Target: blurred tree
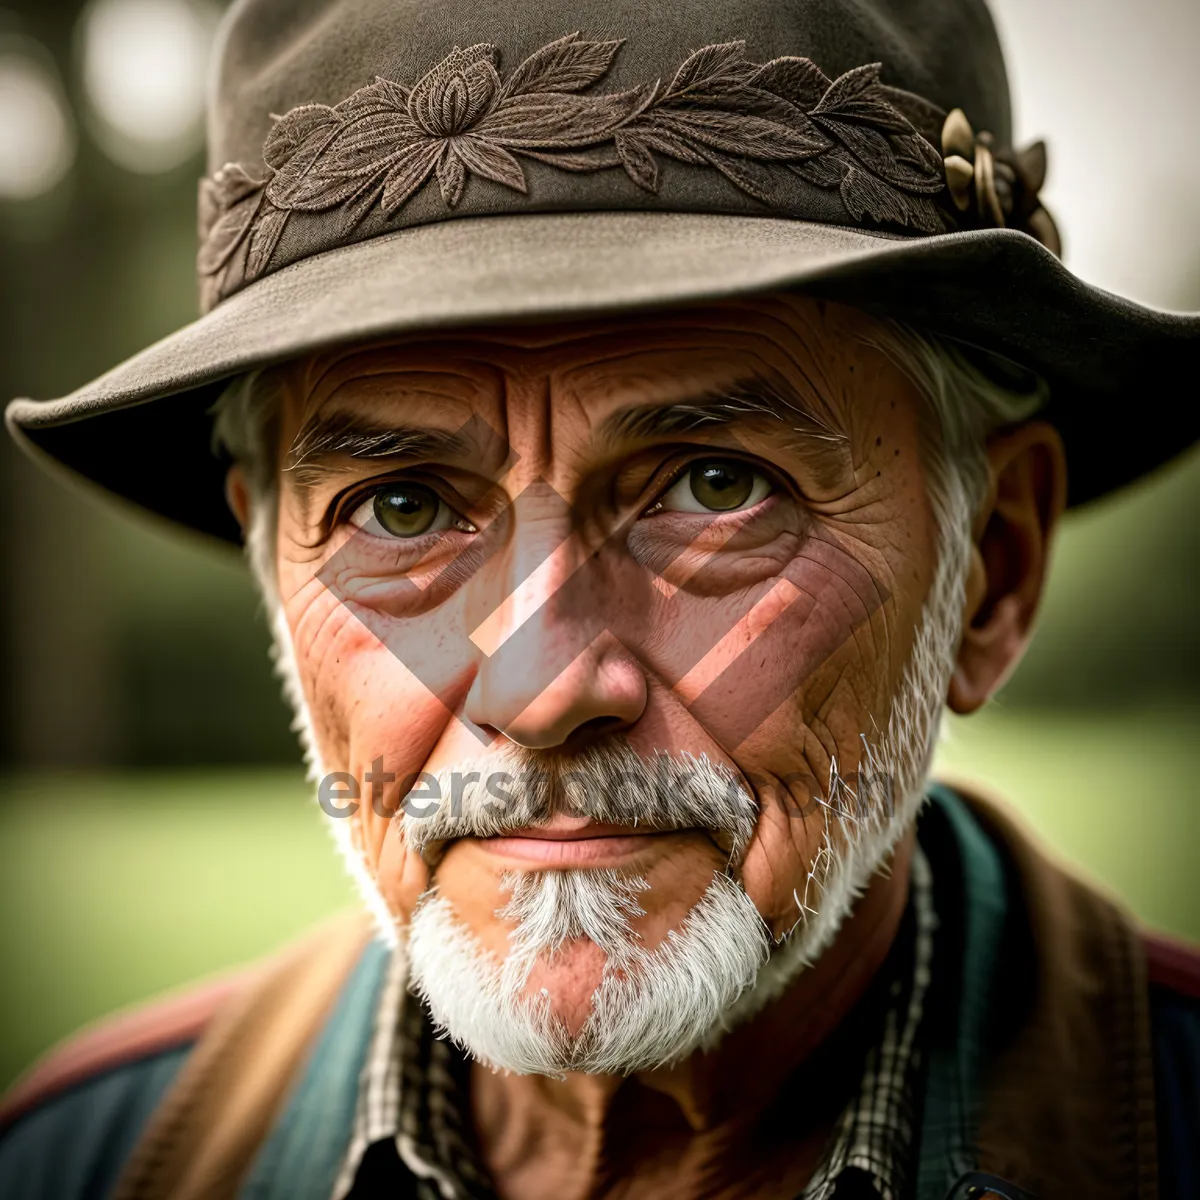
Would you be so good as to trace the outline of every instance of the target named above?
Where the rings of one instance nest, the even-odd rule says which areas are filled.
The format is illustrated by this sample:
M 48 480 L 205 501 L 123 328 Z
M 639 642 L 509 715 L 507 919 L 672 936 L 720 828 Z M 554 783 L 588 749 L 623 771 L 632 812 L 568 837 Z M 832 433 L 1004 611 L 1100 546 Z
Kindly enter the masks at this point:
M 1196 620 L 1196 590 L 1200 569 L 1200 455 L 1194 454 L 1160 475 L 1068 518 L 1058 545 L 1038 629 L 1025 660 L 1001 695 L 1009 705 L 1056 707 L 1099 707 L 1166 706 L 1200 699 L 1200 624 Z

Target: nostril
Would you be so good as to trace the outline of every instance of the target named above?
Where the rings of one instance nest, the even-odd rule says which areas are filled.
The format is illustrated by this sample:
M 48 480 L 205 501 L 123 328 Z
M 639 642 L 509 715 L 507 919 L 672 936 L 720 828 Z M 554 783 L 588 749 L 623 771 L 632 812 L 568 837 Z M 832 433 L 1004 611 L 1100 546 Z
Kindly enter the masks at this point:
M 606 715 L 589 719 L 573 730 L 564 743 L 562 749 L 569 752 L 578 751 L 626 727 L 627 723 L 623 718 L 613 715 Z

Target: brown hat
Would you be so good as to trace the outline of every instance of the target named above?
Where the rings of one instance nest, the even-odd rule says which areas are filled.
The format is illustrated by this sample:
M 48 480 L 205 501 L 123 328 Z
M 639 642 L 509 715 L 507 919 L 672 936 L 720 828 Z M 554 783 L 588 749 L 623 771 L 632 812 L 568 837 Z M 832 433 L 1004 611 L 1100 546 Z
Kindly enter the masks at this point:
M 223 24 L 210 120 L 210 174 L 200 187 L 202 317 L 62 400 L 12 402 L 6 419 L 18 440 L 119 494 L 170 518 L 235 541 L 239 535 L 222 499 L 225 465 L 211 450 L 211 402 L 234 375 L 329 345 L 424 329 L 617 313 L 770 290 L 796 289 L 901 320 L 1009 361 L 1046 378 L 1071 465 L 1070 502 L 1083 502 L 1155 466 L 1200 436 L 1197 405 L 1157 404 L 1154 422 L 1128 420 L 1135 404 L 1173 394 L 1196 366 L 1200 317 L 1154 311 L 1084 284 L 1059 263 L 1057 230 L 1037 198 L 1046 167 L 1043 147 L 1013 150 L 1006 74 L 992 22 L 981 0 L 573 0 L 240 0 Z

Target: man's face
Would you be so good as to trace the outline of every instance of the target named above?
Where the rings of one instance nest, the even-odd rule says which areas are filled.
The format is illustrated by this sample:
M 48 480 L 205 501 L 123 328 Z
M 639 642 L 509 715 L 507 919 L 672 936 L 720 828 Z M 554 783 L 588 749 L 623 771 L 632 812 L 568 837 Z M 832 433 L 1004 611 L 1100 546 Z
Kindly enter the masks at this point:
M 853 781 L 887 726 L 936 566 L 936 532 L 921 473 L 914 385 L 881 353 L 863 344 L 871 321 L 849 309 L 775 297 L 644 319 L 430 337 L 319 356 L 288 368 L 280 429 L 279 593 L 323 771 L 349 773 L 362 788 L 353 823 L 356 844 L 393 916 L 403 925 L 432 884 L 480 949 L 502 961 L 511 949 L 513 880 L 532 873 L 606 869 L 644 883 L 628 913 L 632 933 L 651 951 L 683 924 L 719 873 L 730 870 L 775 938 L 786 934 L 821 904 L 812 883 L 828 844 L 830 777 Z M 712 829 L 592 822 L 551 798 L 551 829 L 517 829 L 518 836 L 442 838 L 419 854 L 405 831 L 429 803 L 428 779 L 462 768 L 509 773 L 490 794 L 501 815 L 515 765 L 562 771 L 575 758 L 614 743 L 642 758 L 705 762 L 753 800 L 749 844 L 736 846 Z M 540 958 L 527 982 L 569 1031 L 581 1027 L 606 968 L 606 954 L 583 936 Z M 415 786 L 408 817 L 391 819 Z

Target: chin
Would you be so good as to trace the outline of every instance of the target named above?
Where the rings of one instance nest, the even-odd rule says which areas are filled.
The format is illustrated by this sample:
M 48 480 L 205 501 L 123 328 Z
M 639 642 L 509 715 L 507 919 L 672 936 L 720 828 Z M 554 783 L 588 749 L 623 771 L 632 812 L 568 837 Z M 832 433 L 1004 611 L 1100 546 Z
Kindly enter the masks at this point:
M 521 995 L 527 1002 L 536 1003 L 540 996 L 548 1000 L 547 1015 L 562 1026 L 563 1031 L 572 1039 L 578 1036 L 593 1013 L 593 999 L 603 982 L 609 962 L 608 955 L 594 942 L 584 939 L 574 939 L 547 956 L 539 958 L 532 968 Z
M 748 895 L 724 872 L 714 872 L 691 908 L 673 896 L 669 909 L 648 912 L 654 893 L 645 879 L 608 872 L 530 872 L 507 881 L 511 899 L 487 930 L 505 929 L 503 950 L 490 949 L 462 918 L 448 897 L 433 888 L 417 907 L 407 934 L 412 986 L 427 1004 L 433 1019 L 459 1045 L 483 1064 L 515 1073 L 560 1076 L 569 1072 L 623 1075 L 676 1062 L 702 1044 L 745 990 L 752 987 L 770 951 L 766 928 Z M 654 938 L 641 931 L 648 924 L 658 930 Z

